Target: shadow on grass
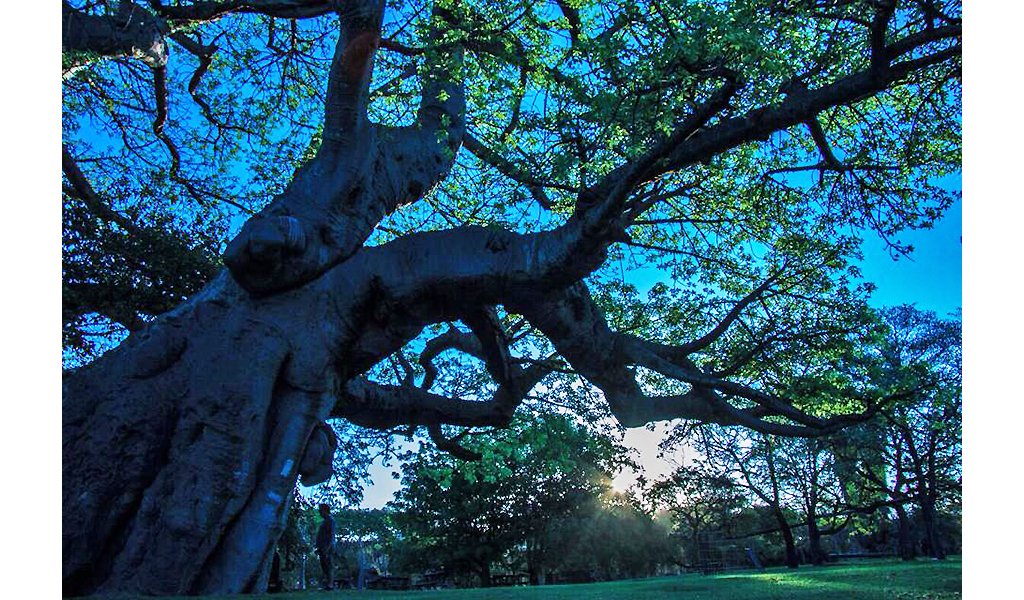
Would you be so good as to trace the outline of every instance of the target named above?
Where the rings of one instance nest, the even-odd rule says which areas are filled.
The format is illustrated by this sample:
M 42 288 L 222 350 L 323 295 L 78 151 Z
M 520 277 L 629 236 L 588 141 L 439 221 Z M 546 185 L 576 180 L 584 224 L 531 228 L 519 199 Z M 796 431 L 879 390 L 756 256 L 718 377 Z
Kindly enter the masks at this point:
M 583 598 L 590 600 L 652 600 L 677 596 L 688 600 L 845 600 L 959 600 L 961 596 L 961 563 L 958 557 L 943 562 L 921 561 L 906 563 L 889 560 L 866 560 L 862 562 L 802 568 L 795 570 L 781 568 L 758 572 L 751 571 L 705 576 L 695 574 L 601 583 L 528 587 L 397 592 L 343 590 L 332 592 L 307 591 L 255 596 L 264 600 L 572 600 Z M 206 600 L 247 600 L 254 596 L 215 596 Z

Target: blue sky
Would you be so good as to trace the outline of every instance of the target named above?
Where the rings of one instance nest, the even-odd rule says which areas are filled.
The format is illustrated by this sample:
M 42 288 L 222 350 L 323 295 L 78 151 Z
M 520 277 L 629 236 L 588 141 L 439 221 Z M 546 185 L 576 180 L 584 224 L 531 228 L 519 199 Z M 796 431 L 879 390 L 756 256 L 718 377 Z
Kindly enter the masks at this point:
M 900 236 L 902 240 L 914 246 L 915 250 L 911 256 L 893 262 L 879 240 L 873 238 L 865 240 L 863 270 L 866 279 L 879 285 L 870 302 L 873 306 L 880 307 L 906 303 L 915 303 L 918 309 L 932 311 L 944 316 L 962 306 L 962 199 L 956 202 L 932 229 L 915 231 Z

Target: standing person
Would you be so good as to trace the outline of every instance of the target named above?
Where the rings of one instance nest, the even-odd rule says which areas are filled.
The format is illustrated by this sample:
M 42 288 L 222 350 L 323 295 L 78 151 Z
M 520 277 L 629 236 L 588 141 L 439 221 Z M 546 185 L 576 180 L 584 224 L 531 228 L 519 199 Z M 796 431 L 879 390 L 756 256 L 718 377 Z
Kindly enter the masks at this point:
M 283 582 L 281 578 L 281 559 L 279 551 L 275 547 L 268 583 L 268 593 L 275 593 L 283 591 Z
M 319 512 L 323 519 L 316 536 L 316 551 L 318 555 L 322 572 L 322 590 L 329 590 L 333 589 L 332 567 L 332 560 L 333 548 L 335 537 L 335 526 L 330 513 L 330 506 L 324 502 L 319 505 Z

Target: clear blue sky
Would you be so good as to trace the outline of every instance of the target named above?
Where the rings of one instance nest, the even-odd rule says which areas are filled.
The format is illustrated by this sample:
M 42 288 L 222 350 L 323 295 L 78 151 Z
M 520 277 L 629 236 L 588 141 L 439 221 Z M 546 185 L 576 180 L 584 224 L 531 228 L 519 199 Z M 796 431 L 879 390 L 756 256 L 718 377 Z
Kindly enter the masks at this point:
M 901 240 L 912 245 L 916 249 L 909 258 L 904 257 L 897 261 L 891 259 L 880 241 L 875 238 L 865 240 L 863 270 L 866 279 L 877 284 L 878 288 L 873 295 L 871 304 L 876 307 L 888 306 L 906 303 L 915 303 L 918 309 L 934 311 L 940 316 L 944 316 L 962 306 L 962 200 L 958 200 L 932 229 L 911 232 L 900 236 Z

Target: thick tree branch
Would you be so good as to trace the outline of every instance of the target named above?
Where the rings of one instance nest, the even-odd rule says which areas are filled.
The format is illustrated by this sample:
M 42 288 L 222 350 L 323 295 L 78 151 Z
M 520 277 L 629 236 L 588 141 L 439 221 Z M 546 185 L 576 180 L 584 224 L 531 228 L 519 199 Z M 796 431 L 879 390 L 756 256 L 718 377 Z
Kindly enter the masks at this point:
M 256 13 L 278 18 L 296 19 L 322 16 L 338 9 L 339 3 L 332 0 L 233 0 L 196 2 L 184 5 L 166 5 L 160 0 L 150 0 L 150 5 L 155 13 L 169 21 L 188 22 L 211 21 L 231 13 Z
M 485 426 L 506 427 L 516 406 L 508 407 L 493 399 L 489 401 L 469 401 L 435 394 L 413 386 L 397 386 L 381 384 L 364 379 L 359 379 L 348 382 L 340 392 L 330 416 L 334 418 L 344 418 L 359 425 L 376 429 L 386 429 L 402 425 L 425 426 L 445 424 L 468 427 L 473 426 Z
M 664 171 L 680 169 L 704 160 L 743 143 L 765 139 L 773 132 L 782 130 L 804 122 L 828 108 L 850 103 L 881 92 L 894 83 L 919 70 L 958 56 L 961 49 L 957 46 L 918 59 L 897 63 L 887 67 L 860 71 L 817 89 L 796 90 L 778 104 L 748 112 L 744 116 L 727 119 L 700 131 L 671 150 L 664 163 Z
M 577 284 L 568 290 L 514 305 L 514 309 L 525 316 L 552 341 L 559 352 L 585 377 L 603 390 L 613 413 L 626 427 L 638 426 L 652 421 L 680 418 L 730 425 L 739 425 L 774 435 L 813 437 L 827 434 L 869 417 L 874 411 L 873 407 L 863 413 L 825 418 L 815 417 L 795 408 L 792 403 L 755 389 L 705 374 L 677 347 L 656 344 L 630 336 L 612 332 L 584 287 Z M 680 395 L 648 396 L 642 392 L 628 365 L 640 365 L 689 385 L 690 391 Z M 733 406 L 722 394 L 737 397 L 755 404 L 754 408 Z M 780 417 L 789 423 L 768 417 Z
M 484 307 L 479 310 L 469 311 L 462 315 L 462 320 L 468 325 L 479 342 L 487 370 L 494 380 L 500 384 L 508 384 L 512 377 L 512 365 L 506 336 L 501 324 L 493 307 Z
M 390 204 L 388 212 L 421 199 L 435 187 L 451 168 L 466 131 L 465 112 L 466 108 L 464 76 L 462 72 L 464 51 L 460 42 L 450 44 L 439 45 L 426 53 L 426 62 L 421 84 L 421 99 L 415 123 L 410 127 L 390 128 L 382 132 L 381 136 L 387 140 L 384 152 L 385 169 L 392 178 L 385 192 Z M 447 31 L 456 25 L 456 16 L 436 2 L 431 11 L 429 42 L 439 40 Z
M 340 36 L 332 62 L 328 80 L 323 138 L 325 144 L 343 144 L 356 142 L 369 125 L 366 113 L 369 97 L 369 86 L 372 75 L 374 57 L 379 43 L 384 7 L 384 0 L 373 0 L 356 4 L 346 11 L 340 20 Z
M 742 144 L 767 139 L 772 133 L 808 122 L 826 109 L 855 102 L 878 93 L 911 74 L 934 65 L 959 57 L 961 49 L 959 43 L 951 47 L 900 63 L 878 65 L 852 74 L 817 89 L 802 87 L 791 90 L 780 103 L 751 110 L 741 116 L 721 120 L 708 126 L 711 119 L 723 112 L 739 86 L 739 80 L 726 69 L 711 70 L 707 74 L 726 78 L 725 84 L 676 128 L 671 135 L 638 158 L 615 169 L 597 183 L 581 193 L 574 218 L 579 218 L 587 240 L 601 239 L 610 242 L 620 238 L 624 218 L 623 209 L 627 197 L 638 186 L 669 172 L 703 162 Z M 908 53 L 926 44 L 959 38 L 960 26 L 948 26 L 940 35 L 908 36 L 886 48 L 886 56 L 892 57 Z
M 460 71 L 462 51 L 457 46 L 430 57 L 422 88 L 423 98 L 415 125 L 401 128 L 367 126 L 365 112 L 369 72 L 379 36 L 382 0 L 366 0 L 341 12 L 343 33 L 332 63 L 325 124 L 325 140 L 314 159 L 298 169 L 290 185 L 255 218 L 250 220 L 229 244 L 223 258 L 237 282 L 254 295 L 264 295 L 307 284 L 357 251 L 384 217 L 400 207 L 422 199 L 450 170 L 464 130 L 464 94 Z M 435 4 L 431 36 L 441 36 L 451 15 Z
M 107 57 L 120 56 L 133 56 L 153 68 L 166 66 L 168 55 L 166 41 L 164 37 L 168 31 L 166 25 L 152 15 L 149 11 L 130 1 L 122 1 L 114 14 L 101 16 L 89 14 L 71 7 L 65 0 L 62 4 L 62 50 L 92 53 Z M 79 61 L 71 61 L 73 67 Z

